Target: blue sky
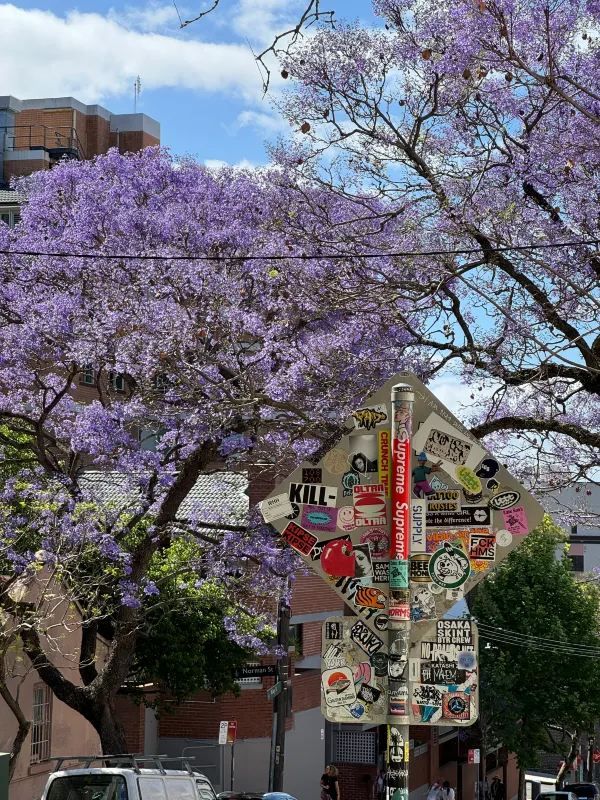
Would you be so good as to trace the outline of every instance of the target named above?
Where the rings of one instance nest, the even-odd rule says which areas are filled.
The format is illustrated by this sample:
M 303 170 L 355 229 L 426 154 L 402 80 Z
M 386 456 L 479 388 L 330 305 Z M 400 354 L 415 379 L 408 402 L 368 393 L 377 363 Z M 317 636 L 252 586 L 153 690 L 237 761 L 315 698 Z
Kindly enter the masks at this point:
M 202 20 L 181 30 L 173 0 L 139 0 L 132 1 L 72 0 L 16 0 L 12 3 L 0 2 L 0 26 L 3 42 L 0 52 L 0 93 L 25 98 L 71 95 L 84 102 L 101 104 L 114 112 L 133 112 L 133 83 L 139 73 L 143 89 L 137 108 L 161 122 L 162 141 L 177 154 L 191 154 L 201 161 L 258 164 L 266 163 L 265 142 L 273 139 L 286 128 L 267 98 L 263 98 L 260 77 L 251 55 L 249 44 L 257 51 L 271 41 L 274 33 L 286 28 L 305 5 L 304 0 L 220 0 L 220 7 Z M 373 24 L 370 0 L 322 0 L 322 9 L 335 9 L 338 16 Z M 176 0 L 181 18 L 189 19 L 211 4 L 205 0 Z M 283 82 L 277 77 L 273 89 L 275 93 Z

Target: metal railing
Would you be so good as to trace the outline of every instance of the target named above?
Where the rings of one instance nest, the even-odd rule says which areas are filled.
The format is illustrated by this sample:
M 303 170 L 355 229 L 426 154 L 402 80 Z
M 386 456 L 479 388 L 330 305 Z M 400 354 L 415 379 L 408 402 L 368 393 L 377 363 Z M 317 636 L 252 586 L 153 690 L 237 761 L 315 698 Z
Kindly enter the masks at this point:
M 67 126 L 47 126 L 40 124 L 30 124 L 27 125 L 0 126 L 0 149 L 5 152 L 11 152 L 23 150 L 34 150 L 38 149 L 47 151 L 51 157 L 59 158 L 64 155 L 80 159 L 85 159 L 85 153 L 75 128 Z

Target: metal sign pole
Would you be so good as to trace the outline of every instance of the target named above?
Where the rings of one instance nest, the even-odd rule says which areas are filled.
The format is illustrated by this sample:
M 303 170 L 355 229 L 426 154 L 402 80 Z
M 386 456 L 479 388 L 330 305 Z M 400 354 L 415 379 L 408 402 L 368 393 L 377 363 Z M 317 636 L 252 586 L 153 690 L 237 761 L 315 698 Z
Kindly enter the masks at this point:
M 411 516 L 411 482 L 410 459 L 412 417 L 414 398 L 413 388 L 405 384 L 398 384 L 392 388 L 392 409 L 391 532 L 390 541 L 388 631 L 389 720 L 387 736 L 388 796 L 398 800 L 408 800 L 409 790 L 409 705 L 408 660 L 411 621 L 410 613 L 409 571 Z

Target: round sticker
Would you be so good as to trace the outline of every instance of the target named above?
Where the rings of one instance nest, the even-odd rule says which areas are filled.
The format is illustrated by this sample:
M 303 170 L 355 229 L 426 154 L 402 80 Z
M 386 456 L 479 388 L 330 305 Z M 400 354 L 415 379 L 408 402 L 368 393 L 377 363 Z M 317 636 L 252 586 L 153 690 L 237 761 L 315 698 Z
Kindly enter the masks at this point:
M 502 530 L 497 531 L 496 536 L 496 543 L 502 547 L 506 547 L 510 545 L 512 541 L 512 534 L 507 530 Z
M 291 503 L 292 511 L 292 513 L 286 516 L 286 519 L 293 520 L 297 518 L 299 516 L 300 512 L 299 506 L 295 503 Z
M 337 522 L 337 527 L 346 532 L 354 530 L 355 526 L 354 521 L 354 508 L 351 506 L 343 506 L 338 509 Z
M 464 466 L 457 466 L 455 470 L 456 477 L 458 481 L 469 493 L 473 495 L 481 493 L 482 489 L 482 485 L 480 479 L 471 468 Z
M 481 463 L 479 467 L 476 472 L 476 475 L 483 479 L 487 479 L 491 478 L 496 475 L 499 469 L 499 464 L 495 459 L 491 458 L 485 458 Z
M 372 528 L 374 529 L 361 533 L 360 544 L 369 544 L 372 557 L 378 559 L 386 559 L 389 555 L 389 535 L 385 530 L 378 528 Z
M 454 546 L 449 542 L 445 542 L 442 547 L 432 554 L 428 567 L 430 576 L 433 582 L 446 589 L 450 589 L 457 588 L 465 583 L 469 577 L 471 570 L 470 562 L 468 556 L 459 548 Z

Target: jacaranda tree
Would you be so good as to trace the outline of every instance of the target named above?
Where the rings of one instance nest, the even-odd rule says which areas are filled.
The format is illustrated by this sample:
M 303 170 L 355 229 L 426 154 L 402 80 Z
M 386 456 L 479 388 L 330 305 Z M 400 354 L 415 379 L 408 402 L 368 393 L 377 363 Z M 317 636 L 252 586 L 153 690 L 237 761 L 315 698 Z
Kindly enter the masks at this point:
M 216 175 L 190 161 L 175 162 L 159 148 L 124 157 L 114 151 L 92 162 L 63 164 L 48 173 L 33 175 L 22 188 L 28 195 L 19 227 L 0 229 L 0 441 L 4 478 L 0 496 L 1 606 L 14 622 L 31 663 L 57 697 L 82 714 L 98 730 L 105 752 L 123 752 L 124 737 L 113 711 L 116 693 L 130 674 L 148 676 L 149 665 L 134 659 L 140 634 L 161 681 L 169 667 L 147 634 L 167 618 L 188 620 L 191 604 L 215 618 L 215 602 L 231 640 L 245 648 L 262 647 L 261 630 L 293 560 L 258 520 L 232 519 L 228 503 L 234 488 L 222 475 L 218 508 L 189 494 L 201 478 L 221 467 L 238 471 L 252 463 L 267 465 L 272 472 L 311 452 L 366 392 L 400 367 L 428 375 L 430 366 L 413 356 L 409 334 L 399 327 L 391 336 L 379 326 L 378 299 L 365 297 L 358 314 L 337 303 L 337 286 L 360 292 L 344 260 L 326 255 L 304 260 L 326 211 L 330 223 L 371 240 L 375 248 L 390 249 L 394 225 L 363 220 L 364 206 L 315 190 L 302 197 L 282 185 L 280 173 L 258 176 L 225 170 Z M 79 665 L 80 686 L 60 671 L 57 660 L 75 630 L 79 645 L 67 655 Z M 184 694 L 190 676 L 180 671 L 173 694 Z M 84 399 L 76 390 L 82 381 L 95 384 Z M 187 602 L 187 615 L 160 603 Z M 107 644 L 99 649 L 99 631 Z
M 353 24 L 326 25 L 311 37 L 281 40 L 276 46 L 290 89 L 280 106 L 297 133 L 272 149 L 277 160 L 295 175 L 300 193 L 309 181 L 365 204 L 364 217 L 395 223 L 394 251 L 401 254 L 386 263 L 359 256 L 375 249 L 358 239 L 345 245 L 354 258 L 352 270 L 363 291 L 340 293 L 339 304 L 350 311 L 365 297 L 379 298 L 382 317 L 410 333 L 432 360 L 454 371 L 464 383 L 463 401 L 472 402 L 471 427 L 531 487 L 544 493 L 578 479 L 594 480 L 599 462 L 600 384 L 598 201 L 600 186 L 600 99 L 598 81 L 600 4 L 587 0 L 375 0 L 373 7 L 381 22 L 368 28 Z M 329 226 L 325 245 L 332 248 L 340 245 L 339 227 Z

